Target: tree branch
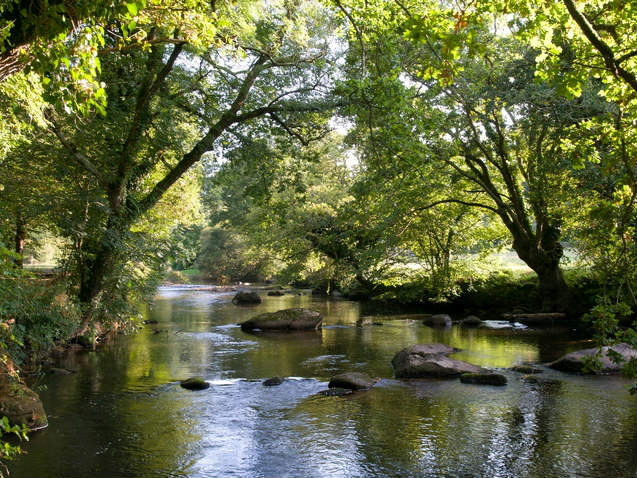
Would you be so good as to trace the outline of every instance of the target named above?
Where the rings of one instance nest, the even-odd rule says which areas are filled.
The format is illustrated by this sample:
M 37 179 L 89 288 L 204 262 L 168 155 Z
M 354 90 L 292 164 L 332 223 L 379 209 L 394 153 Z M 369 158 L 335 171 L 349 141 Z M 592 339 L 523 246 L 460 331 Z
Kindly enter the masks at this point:
M 601 54 L 605 64 L 610 71 L 616 76 L 621 78 L 637 93 L 637 77 L 632 73 L 626 70 L 620 66 L 620 62 L 616 59 L 612 50 L 608 44 L 604 41 L 586 18 L 579 12 L 574 4 L 573 0 L 562 0 L 568 11 L 571 17 L 577 24 L 584 35 L 595 49 Z
M 499 213 L 497 209 L 491 206 L 481 203 L 460 200 L 460 199 L 450 199 L 439 200 L 424 206 L 413 209 L 412 208 L 412 212 L 418 212 L 433 208 L 438 205 L 448 203 L 455 203 L 472 207 L 477 207 L 489 210 L 499 215 Z
M 104 188 L 109 188 L 110 182 L 106 175 L 101 172 L 98 167 L 93 164 L 84 154 L 79 151 L 77 146 L 66 139 L 57 125 L 49 116 L 46 112 L 47 119 L 51 125 L 51 129 L 65 149 L 67 150 L 72 158 L 89 172 L 95 176 Z

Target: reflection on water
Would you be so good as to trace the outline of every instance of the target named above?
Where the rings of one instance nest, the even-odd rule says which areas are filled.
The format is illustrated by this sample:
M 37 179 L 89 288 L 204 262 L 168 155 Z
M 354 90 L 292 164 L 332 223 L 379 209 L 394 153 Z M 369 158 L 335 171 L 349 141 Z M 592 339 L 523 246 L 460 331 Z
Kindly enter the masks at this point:
M 161 290 L 146 316 L 159 322 L 134 335 L 120 337 L 96 352 L 73 353 L 59 365 L 78 371 L 73 375 L 45 377 L 41 397 L 50 416 L 49 429 L 33 434 L 25 455 L 11 464 L 12 477 L 67 476 L 114 477 L 118 476 L 271 477 L 289 476 L 336 477 L 400 476 L 445 477 L 637 477 L 637 415 L 635 399 L 626 392 L 626 380 L 616 377 L 579 377 L 546 370 L 543 375 L 563 381 L 560 386 L 548 387 L 521 382 L 518 374 L 504 371 L 510 381 L 506 387 L 466 385 L 456 380 L 393 380 L 390 360 L 399 349 L 415 343 L 441 342 L 463 349 L 452 356 L 487 367 L 502 368 L 521 362 L 545 362 L 582 346 L 565 331 L 506 328 L 436 330 L 423 326 L 419 320 L 378 317 L 362 320 L 359 303 L 300 296 L 266 297 L 259 307 L 240 307 L 230 304 L 232 293 L 174 289 Z M 326 327 L 317 332 L 276 335 L 243 333 L 236 324 L 256 314 L 288 307 L 310 307 L 323 312 Z M 342 397 L 317 396 L 332 375 L 347 370 L 363 371 L 381 379 L 373 390 Z M 179 388 L 177 380 L 199 374 L 211 383 L 209 390 L 193 392 Z M 263 387 L 261 380 L 275 375 L 293 377 L 277 387 Z

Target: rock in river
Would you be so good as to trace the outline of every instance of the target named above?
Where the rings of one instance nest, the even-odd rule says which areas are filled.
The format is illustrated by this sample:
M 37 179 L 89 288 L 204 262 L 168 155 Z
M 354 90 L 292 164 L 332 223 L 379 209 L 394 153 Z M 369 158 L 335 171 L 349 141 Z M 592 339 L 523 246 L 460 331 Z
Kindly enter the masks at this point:
M 268 291 L 267 294 L 268 296 L 272 296 L 277 297 L 285 295 L 284 292 L 276 290 L 272 291 Z
M 277 376 L 264 380 L 263 385 L 268 387 L 281 385 L 285 380 L 284 378 Z
M 338 396 L 338 397 L 352 394 L 354 392 L 350 389 L 340 388 L 330 388 L 327 390 L 323 390 L 317 393 L 317 395 L 330 397 L 333 396 Z
M 370 388 L 377 382 L 365 373 L 357 372 L 346 372 L 332 377 L 328 385 L 329 388 L 342 388 L 354 390 L 362 390 Z
M 6 373 L 2 373 L 0 379 L 0 417 L 6 416 L 12 425 L 26 425 L 29 429 L 34 430 L 45 428 L 48 424 L 47 417 L 42 404 L 37 393 L 28 388 L 21 382 Z
M 623 364 L 619 364 L 614 362 L 609 355 L 609 349 L 620 355 L 624 359 L 625 363 L 629 361 L 633 358 L 637 359 L 637 350 L 624 343 L 602 347 L 602 352 L 598 358 L 601 367 L 598 369 L 587 371 L 589 373 L 605 374 L 614 373 L 619 373 Z M 600 349 L 597 348 L 590 348 L 569 353 L 547 366 L 554 369 L 566 372 L 585 372 L 584 367 L 588 360 L 593 359 Z
M 441 377 L 455 376 L 465 373 L 481 373 L 485 370 L 475 365 L 446 357 L 453 352 L 454 348 L 441 344 L 421 344 L 408 347 L 397 353 L 392 360 L 392 364 L 396 378 L 408 378 Z
M 300 308 L 283 309 L 276 312 L 260 314 L 240 324 L 243 331 L 251 331 L 255 329 L 259 329 L 263 331 L 289 331 L 314 330 L 320 326 L 322 319 L 320 313 L 312 310 Z
M 236 304 L 258 304 L 262 302 L 261 297 L 257 293 L 253 291 L 239 290 L 231 301 Z
M 452 320 L 450 316 L 446 314 L 437 314 L 426 318 L 423 320 L 423 324 L 428 326 L 435 327 L 441 327 L 445 328 L 447 327 L 451 327 L 452 323 Z
M 533 365 L 523 364 L 518 364 L 510 368 L 510 370 L 521 373 L 528 374 L 533 374 L 542 373 L 543 371 L 542 369 L 531 366 Z
M 483 321 L 478 317 L 474 315 L 470 315 L 461 321 L 461 325 L 464 327 L 477 327 L 481 325 Z
M 463 383 L 477 384 L 486 385 L 503 386 L 507 384 L 507 380 L 505 376 L 497 373 L 465 373 L 460 376 L 460 381 Z
M 190 390 L 203 390 L 209 388 L 210 384 L 201 377 L 192 377 L 187 379 L 180 382 L 180 387 Z

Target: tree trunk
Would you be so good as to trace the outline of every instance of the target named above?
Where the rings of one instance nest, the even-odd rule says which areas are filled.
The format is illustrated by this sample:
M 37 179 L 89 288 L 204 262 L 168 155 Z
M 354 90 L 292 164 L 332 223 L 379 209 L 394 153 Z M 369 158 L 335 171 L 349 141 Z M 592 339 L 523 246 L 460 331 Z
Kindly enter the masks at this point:
M 20 60 L 20 54 L 21 48 L 14 48 L 6 51 L 0 54 L 0 82 L 4 81 L 8 77 L 23 70 L 26 66 L 24 62 Z
M 529 240 L 518 235 L 513 243 L 513 248 L 521 259 L 538 275 L 538 289 L 543 311 L 570 311 L 573 304 L 571 291 L 565 281 L 559 264 L 563 253 L 563 248 L 558 239 L 549 242 L 545 240 L 539 245 L 536 240 Z
M 95 312 L 99 304 L 100 297 L 104 289 L 106 280 L 109 273 L 112 272 L 116 262 L 118 253 L 117 248 L 122 236 L 120 232 L 110 224 L 95 251 L 82 250 L 82 254 L 86 257 L 94 256 L 94 259 L 85 259 L 82 267 L 80 288 L 78 296 L 82 309 L 82 320 L 76 335 L 80 335 L 85 334 L 94 317 Z
M 565 281 L 559 264 L 556 264 L 551 267 L 543 267 L 535 271 L 538 276 L 538 290 L 542 303 L 542 309 L 548 311 L 571 311 L 573 303 L 571 291 Z
M 15 261 L 16 267 L 22 268 L 24 260 L 24 249 L 26 237 L 26 224 L 22 217 L 22 216 L 19 212 L 16 218 L 15 247 L 15 251 L 18 255 Z

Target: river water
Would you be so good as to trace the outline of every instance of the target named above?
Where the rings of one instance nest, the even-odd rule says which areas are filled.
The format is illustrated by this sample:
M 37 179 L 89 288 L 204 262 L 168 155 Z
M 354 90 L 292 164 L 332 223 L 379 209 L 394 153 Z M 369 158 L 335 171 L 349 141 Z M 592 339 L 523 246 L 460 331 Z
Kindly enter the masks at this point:
M 96 351 L 70 352 L 59 365 L 77 372 L 70 375 L 47 375 L 42 379 L 40 394 L 49 415 L 49 428 L 31 435 L 25 454 L 10 464 L 11 477 L 387 477 L 600 477 L 631 478 L 637 477 L 637 405 L 623 378 L 607 376 L 591 377 L 568 375 L 547 369 L 541 375 L 562 381 L 560 385 L 548 388 L 520 381 L 521 375 L 507 370 L 508 386 L 498 387 L 461 384 L 458 380 L 393 380 L 390 360 L 399 349 L 415 343 L 441 342 L 463 349 L 452 357 L 491 368 L 505 368 L 517 363 L 550 361 L 569 351 L 589 346 L 567 330 L 512 328 L 492 321 L 492 328 L 435 330 L 422 325 L 421 321 L 387 316 L 361 317 L 361 303 L 295 295 L 265 297 L 261 306 L 241 307 L 231 304 L 232 294 L 177 288 L 161 288 L 145 317 L 160 322 L 137 333 L 119 337 Z M 272 335 L 246 334 L 235 324 L 255 314 L 290 307 L 310 307 L 322 312 L 325 326 L 318 332 Z M 381 379 L 373 389 L 343 397 L 318 396 L 331 376 L 343 371 L 363 371 Z M 179 387 L 178 380 L 197 374 L 212 383 L 206 391 L 188 391 Z M 276 375 L 291 377 L 278 387 L 263 387 L 262 380 Z

